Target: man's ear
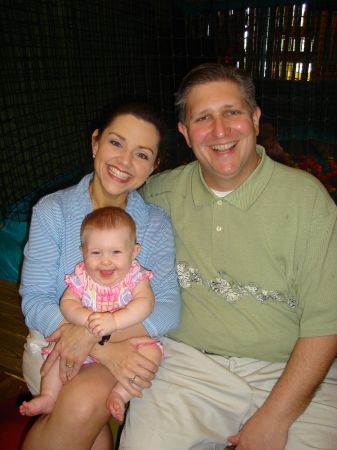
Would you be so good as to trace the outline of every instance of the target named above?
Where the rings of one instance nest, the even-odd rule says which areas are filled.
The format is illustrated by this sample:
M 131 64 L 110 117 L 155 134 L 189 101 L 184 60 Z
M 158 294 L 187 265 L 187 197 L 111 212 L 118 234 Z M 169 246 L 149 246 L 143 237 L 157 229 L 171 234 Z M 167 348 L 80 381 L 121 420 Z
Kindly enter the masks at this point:
M 192 147 L 190 141 L 187 128 L 183 123 L 179 121 L 178 124 L 178 129 L 181 134 L 183 134 L 184 137 L 187 144 L 190 148 Z
M 253 113 L 253 117 L 252 115 L 254 127 L 255 128 L 256 136 L 260 135 L 259 134 L 259 123 L 261 115 L 261 109 L 258 107 L 257 106 L 254 112 Z
M 159 166 L 161 161 L 160 161 L 159 157 L 155 162 L 153 166 L 153 169 L 151 173 L 155 171 Z
M 93 158 L 95 158 L 98 149 L 99 131 L 97 128 L 92 134 L 91 140 L 92 152 Z

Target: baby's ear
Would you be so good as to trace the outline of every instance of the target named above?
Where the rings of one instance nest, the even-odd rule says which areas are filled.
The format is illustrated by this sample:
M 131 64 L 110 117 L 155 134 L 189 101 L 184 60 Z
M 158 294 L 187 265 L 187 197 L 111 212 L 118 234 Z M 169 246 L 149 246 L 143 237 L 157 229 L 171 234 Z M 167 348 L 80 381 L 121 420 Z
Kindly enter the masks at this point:
M 133 258 L 131 259 L 136 259 L 136 258 L 139 253 L 141 249 L 141 245 L 138 243 L 136 243 L 134 249 L 133 254 Z

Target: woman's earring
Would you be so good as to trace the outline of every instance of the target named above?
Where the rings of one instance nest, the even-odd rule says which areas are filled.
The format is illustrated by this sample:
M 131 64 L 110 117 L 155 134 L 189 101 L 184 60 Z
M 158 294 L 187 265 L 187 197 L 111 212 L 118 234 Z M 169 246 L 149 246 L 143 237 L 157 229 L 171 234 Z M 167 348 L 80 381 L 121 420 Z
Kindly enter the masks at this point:
M 93 152 L 92 156 L 94 160 L 95 158 L 95 154 Z

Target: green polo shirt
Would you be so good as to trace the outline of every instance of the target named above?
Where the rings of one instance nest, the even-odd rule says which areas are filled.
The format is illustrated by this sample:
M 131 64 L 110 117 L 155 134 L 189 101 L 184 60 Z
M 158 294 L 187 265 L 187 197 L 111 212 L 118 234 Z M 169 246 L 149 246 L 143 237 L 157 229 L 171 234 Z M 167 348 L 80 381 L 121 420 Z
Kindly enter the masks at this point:
M 258 167 L 242 185 L 224 198 L 217 197 L 205 184 L 197 161 L 151 177 L 142 191 L 145 200 L 163 207 L 171 217 L 175 233 L 177 254 L 177 270 L 182 292 L 183 306 L 181 324 L 170 336 L 175 339 L 207 352 L 227 356 L 249 357 L 269 361 L 287 361 L 298 337 L 319 336 L 337 334 L 337 208 L 325 189 L 316 178 L 306 173 L 275 162 L 266 155 L 263 148 L 258 146 L 257 151 L 263 157 Z

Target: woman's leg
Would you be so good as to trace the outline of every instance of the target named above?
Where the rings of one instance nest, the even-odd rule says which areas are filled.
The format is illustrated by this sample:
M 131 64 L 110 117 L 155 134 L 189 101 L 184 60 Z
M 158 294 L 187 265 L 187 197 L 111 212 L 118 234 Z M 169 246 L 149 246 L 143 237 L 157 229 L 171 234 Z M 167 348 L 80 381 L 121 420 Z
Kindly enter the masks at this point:
M 23 375 L 29 389 L 33 396 L 37 396 L 40 392 L 40 383 L 41 379 L 40 370 L 43 363 L 44 362 L 42 358 L 41 351 L 43 347 L 47 347 L 49 343 L 48 343 L 40 333 L 34 330 L 30 330 L 24 345 L 23 362 Z
M 27 435 L 21 450 L 62 450 L 66 449 L 79 450 L 89 450 L 93 448 L 97 450 L 112 450 L 112 441 L 108 436 L 107 429 L 103 427 L 109 421 L 110 413 L 106 406 L 106 402 L 115 380 L 111 374 L 104 366 L 97 364 L 91 364 L 83 367 L 78 375 L 63 387 L 57 399 L 53 412 L 47 416 L 41 416 L 34 424 Z M 97 446 L 95 441 L 98 437 Z

